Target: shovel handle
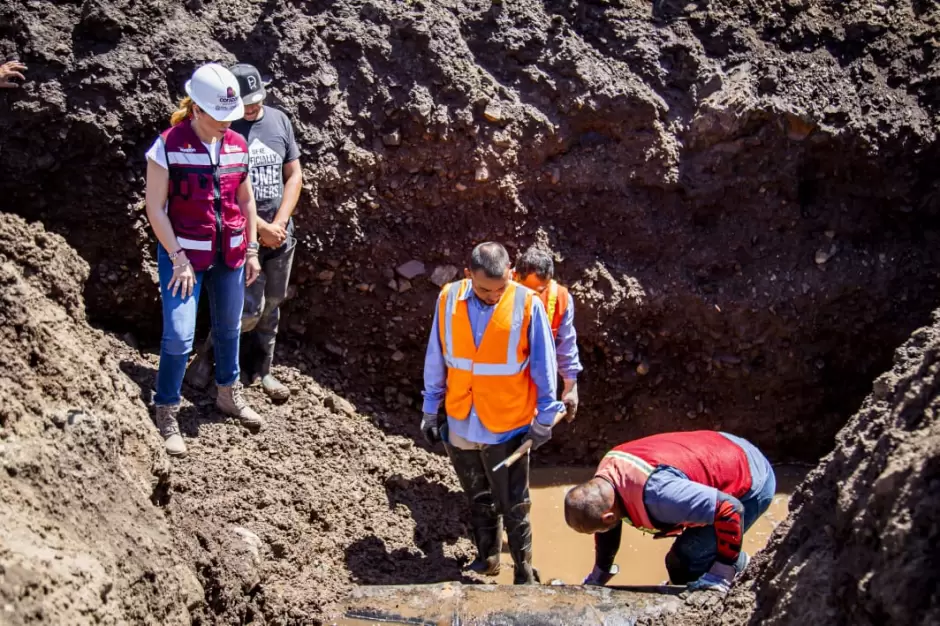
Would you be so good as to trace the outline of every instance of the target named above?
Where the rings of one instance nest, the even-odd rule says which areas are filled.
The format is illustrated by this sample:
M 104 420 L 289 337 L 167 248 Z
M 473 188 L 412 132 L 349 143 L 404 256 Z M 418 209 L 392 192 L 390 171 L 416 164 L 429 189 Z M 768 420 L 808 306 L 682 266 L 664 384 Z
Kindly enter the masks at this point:
M 497 471 L 504 467 L 509 467 L 517 461 L 524 455 L 528 453 L 532 446 L 532 440 L 528 439 L 521 444 L 512 454 L 495 466 L 493 467 L 492 471 Z M 553 421 L 552 426 L 553 427 L 559 423 L 564 417 L 567 411 L 563 409 L 557 413 Z

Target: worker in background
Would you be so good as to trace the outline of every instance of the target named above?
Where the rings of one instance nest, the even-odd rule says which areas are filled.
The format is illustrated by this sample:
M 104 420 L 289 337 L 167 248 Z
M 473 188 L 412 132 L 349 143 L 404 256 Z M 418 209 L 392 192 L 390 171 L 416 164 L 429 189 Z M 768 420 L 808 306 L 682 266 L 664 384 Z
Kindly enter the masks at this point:
M 507 531 L 516 584 L 539 583 L 537 572 L 532 566 L 532 536 L 529 518 L 529 461 L 528 454 L 509 467 L 493 472 L 492 468 L 512 454 L 526 439 L 530 439 L 534 450 L 550 439 L 552 424 L 564 405 L 556 400 L 556 359 L 550 326 L 543 305 L 534 292 L 510 280 L 511 268 L 507 251 L 499 243 L 487 242 L 474 248 L 463 280 L 445 285 L 438 298 L 426 354 L 424 373 L 424 403 L 421 430 L 430 445 L 442 440 L 470 504 L 472 533 L 478 554 L 468 569 L 493 577 L 499 572 L 503 522 Z M 443 399 L 447 422 L 438 426 L 438 410 Z
M 290 390 L 271 373 L 280 316 L 280 306 L 286 298 L 296 243 L 292 216 L 300 196 L 303 180 L 299 151 L 291 121 L 283 111 L 264 103 L 266 90 L 259 71 L 252 65 L 241 63 L 230 68 L 239 83 L 244 104 L 244 118 L 233 122 L 231 129 L 245 137 L 249 145 L 250 159 L 249 173 L 257 205 L 261 271 L 258 280 L 246 290 L 242 326 L 242 359 L 247 385 L 260 378 L 262 389 L 273 401 L 284 402 L 290 397 Z M 205 387 L 211 372 L 211 335 L 190 368 L 187 380 L 196 387 Z
M 595 534 L 595 567 L 583 584 L 605 585 L 617 571 L 614 561 L 620 544 L 623 521 L 658 538 L 678 536 L 664 560 L 672 584 L 688 584 L 691 590 L 711 589 L 726 592 L 735 576 L 746 568 L 748 557 L 742 550 L 743 535 L 768 508 L 774 497 L 776 482 L 771 464 L 757 448 L 742 438 L 714 431 L 660 433 L 625 443 L 613 449 L 602 459 L 593 478 L 569 491 L 565 498 L 565 520 L 577 532 Z
M 554 266 L 551 252 L 533 245 L 518 258 L 515 265 L 514 280 L 538 293 L 550 322 L 556 350 L 558 369 L 563 381 L 562 400 L 566 409 L 565 419 L 570 422 L 575 418 L 579 402 L 577 384 L 577 377 L 583 368 L 579 359 L 576 331 L 574 325 L 574 303 L 568 289 L 558 284 L 554 279 Z

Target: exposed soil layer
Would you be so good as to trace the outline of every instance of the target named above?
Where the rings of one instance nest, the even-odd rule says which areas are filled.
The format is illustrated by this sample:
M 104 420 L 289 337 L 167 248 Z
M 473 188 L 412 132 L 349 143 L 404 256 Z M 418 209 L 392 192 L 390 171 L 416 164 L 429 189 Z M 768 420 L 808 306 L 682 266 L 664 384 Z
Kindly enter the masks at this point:
M 0 433 L 0 621 L 4 624 L 190 624 L 190 609 L 199 613 L 205 594 L 189 562 L 175 548 L 167 518 L 152 502 L 165 488 L 171 468 L 134 384 L 123 374 L 109 350 L 109 339 L 86 325 L 81 290 L 89 266 L 58 236 L 9 214 L 0 214 Z
M 613 444 L 657 430 L 717 427 L 747 436 L 778 460 L 831 453 L 794 498 L 794 512 L 727 601 L 695 593 L 684 623 L 932 623 L 937 615 L 937 481 L 936 368 L 940 320 L 915 334 L 838 439 L 835 435 L 889 365 L 892 352 L 938 303 L 940 181 L 937 177 L 940 70 L 938 5 L 919 1 L 538 2 L 477 0 L 409 1 L 64 0 L 0 5 L 0 57 L 18 57 L 29 65 L 27 84 L 0 94 L 0 208 L 29 219 L 0 214 L 0 604 L 3 623 L 310 623 L 332 616 L 352 583 L 397 584 L 457 580 L 468 553 L 465 504 L 446 459 L 415 442 L 422 356 L 438 277 L 459 268 L 473 243 L 495 237 L 516 250 L 537 240 L 558 251 L 558 272 L 577 297 L 584 374 L 580 418 L 560 429 L 538 458 L 588 464 Z M 146 350 L 160 331 L 151 236 L 141 207 L 145 150 L 164 123 L 186 78 L 198 63 L 253 60 L 274 77 L 270 98 L 295 119 L 308 181 L 297 222 L 301 248 L 276 371 L 296 392 L 289 405 L 273 406 L 254 389 L 248 397 L 271 421 L 262 434 L 250 435 L 212 409 L 212 397 L 187 388 L 182 423 L 191 455 L 170 465 L 146 409 L 157 358 Z M 412 259 L 425 270 L 407 279 L 394 269 Z M 123 334 L 121 340 L 89 327 L 91 320 Z
M 270 100 L 288 111 L 297 125 L 307 180 L 298 220 L 301 243 L 285 331 L 300 346 L 308 366 L 333 370 L 321 382 L 394 415 L 385 428 L 414 436 L 423 348 L 437 287 L 428 280 L 435 268 L 461 267 L 472 244 L 493 237 L 517 250 L 535 240 L 550 244 L 558 254 L 558 272 L 579 300 L 577 320 L 585 366 L 581 419 L 545 450 L 545 456 L 591 463 L 613 442 L 664 429 L 718 427 L 749 437 L 776 457 L 815 458 L 830 449 L 834 434 L 888 364 L 891 349 L 926 320 L 938 297 L 936 130 L 940 113 L 937 3 L 914 1 L 692 2 L 629 0 L 620 3 L 453 0 L 303 2 L 212 0 L 88 0 L 79 2 L 7 2 L 0 9 L 0 55 L 17 55 L 30 66 L 27 85 L 0 98 L 2 194 L 12 208 L 63 234 L 92 266 L 86 292 L 91 318 L 149 341 L 160 331 L 151 240 L 140 205 L 146 148 L 165 122 L 190 70 L 207 60 L 255 62 L 274 78 Z M 424 262 L 426 273 L 404 281 L 393 269 L 409 259 Z

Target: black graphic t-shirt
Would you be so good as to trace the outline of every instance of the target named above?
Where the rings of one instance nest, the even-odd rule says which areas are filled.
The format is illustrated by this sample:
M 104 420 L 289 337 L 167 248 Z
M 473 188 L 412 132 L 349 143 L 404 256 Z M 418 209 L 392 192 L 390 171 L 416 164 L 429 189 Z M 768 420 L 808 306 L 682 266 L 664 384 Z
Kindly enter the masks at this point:
M 287 115 L 278 109 L 265 105 L 263 115 L 260 120 L 253 121 L 239 120 L 233 122 L 231 128 L 245 137 L 249 147 L 250 177 L 259 216 L 267 222 L 272 222 L 275 218 L 283 197 L 284 187 L 283 164 L 299 159 L 299 149 L 296 143 L 292 125 Z M 288 226 L 288 232 L 293 233 L 293 219 Z

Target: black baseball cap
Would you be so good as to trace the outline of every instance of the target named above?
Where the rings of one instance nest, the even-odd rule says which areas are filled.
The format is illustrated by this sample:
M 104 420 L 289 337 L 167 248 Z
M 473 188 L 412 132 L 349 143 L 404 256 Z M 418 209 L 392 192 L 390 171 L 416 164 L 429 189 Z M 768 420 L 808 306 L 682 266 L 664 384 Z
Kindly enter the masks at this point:
M 259 103 L 265 98 L 266 94 L 265 88 L 269 82 L 263 81 L 259 72 L 255 66 L 244 63 L 240 63 L 231 67 L 230 71 L 235 75 L 240 87 L 241 98 L 244 105 L 250 105 Z

